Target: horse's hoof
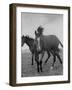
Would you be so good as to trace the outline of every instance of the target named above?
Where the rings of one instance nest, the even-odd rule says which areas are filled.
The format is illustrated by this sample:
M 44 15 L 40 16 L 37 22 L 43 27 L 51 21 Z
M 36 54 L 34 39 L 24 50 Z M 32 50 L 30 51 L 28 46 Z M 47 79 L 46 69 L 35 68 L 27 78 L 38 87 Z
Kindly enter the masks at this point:
M 51 67 L 51 71 L 53 69 L 52 65 Z

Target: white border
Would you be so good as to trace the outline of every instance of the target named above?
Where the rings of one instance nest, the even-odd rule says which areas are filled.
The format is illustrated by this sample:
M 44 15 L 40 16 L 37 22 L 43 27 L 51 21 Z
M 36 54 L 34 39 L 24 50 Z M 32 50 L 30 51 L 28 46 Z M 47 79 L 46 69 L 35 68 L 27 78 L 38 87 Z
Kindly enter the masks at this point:
M 17 26 L 17 30 L 16 30 L 17 32 L 16 36 L 17 42 L 16 41 L 17 45 L 16 47 L 17 47 L 16 51 L 17 49 L 16 53 L 17 51 L 16 60 L 16 83 L 27 83 L 42 82 L 46 82 L 57 81 L 61 81 L 68 80 L 68 45 L 67 47 L 68 43 L 68 11 L 67 10 L 55 9 L 50 9 L 36 8 L 32 8 L 22 7 L 24 8 L 21 7 L 17 7 L 16 12 L 16 16 L 17 20 L 16 18 L 17 25 L 15 26 Z M 58 14 L 63 14 L 63 52 L 64 50 L 63 55 L 63 75 L 53 76 L 45 76 L 41 77 L 43 76 L 39 77 L 23 77 L 25 78 L 21 77 L 21 12 L 28 12 L 39 13 L 43 13 Z

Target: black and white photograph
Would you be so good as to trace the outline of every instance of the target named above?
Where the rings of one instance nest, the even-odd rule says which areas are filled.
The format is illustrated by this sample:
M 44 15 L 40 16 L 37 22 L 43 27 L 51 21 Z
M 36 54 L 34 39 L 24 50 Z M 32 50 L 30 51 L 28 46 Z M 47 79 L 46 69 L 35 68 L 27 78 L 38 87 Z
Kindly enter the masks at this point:
M 16 86 L 23 85 L 38 85 L 49 84 L 66 83 L 70 82 L 70 9 L 69 7 L 55 6 L 38 5 L 22 4 L 12 4 L 11 9 L 10 7 L 11 12 L 10 16 L 11 15 L 13 14 L 13 18 L 10 18 L 11 20 L 10 28 L 12 32 L 10 33 L 11 35 L 11 40 L 13 37 L 13 39 L 10 44 L 12 52 L 11 51 L 10 64 L 10 79 L 11 85 L 18 85 Z M 13 42 L 13 47 L 12 45 Z M 13 67 L 12 65 L 13 63 Z
M 21 16 L 21 41 L 22 39 L 21 44 L 21 76 L 23 77 L 40 76 L 46 76 L 59 75 L 63 75 L 63 14 L 47 14 L 39 13 L 41 14 L 35 13 L 23 13 L 22 11 Z

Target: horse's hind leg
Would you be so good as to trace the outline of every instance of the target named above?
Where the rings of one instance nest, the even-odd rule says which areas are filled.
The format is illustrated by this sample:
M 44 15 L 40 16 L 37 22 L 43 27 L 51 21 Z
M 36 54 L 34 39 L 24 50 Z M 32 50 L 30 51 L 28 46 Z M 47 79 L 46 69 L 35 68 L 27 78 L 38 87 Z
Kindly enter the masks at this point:
M 46 60 L 45 61 L 46 64 L 47 62 L 50 57 L 51 56 L 49 51 L 47 51 L 48 56 Z
M 57 52 L 56 55 L 58 58 L 61 64 L 62 64 L 62 61 L 59 54 Z
M 32 66 L 34 64 L 33 59 L 34 58 L 34 54 L 32 54 Z
M 53 69 L 55 61 L 56 61 L 56 56 L 54 51 L 51 51 L 51 52 L 53 56 L 53 63 L 51 69 Z
M 56 57 L 54 53 L 53 57 L 54 55 L 53 60 L 52 68 L 53 66 L 54 68 L 54 64 L 56 60 Z

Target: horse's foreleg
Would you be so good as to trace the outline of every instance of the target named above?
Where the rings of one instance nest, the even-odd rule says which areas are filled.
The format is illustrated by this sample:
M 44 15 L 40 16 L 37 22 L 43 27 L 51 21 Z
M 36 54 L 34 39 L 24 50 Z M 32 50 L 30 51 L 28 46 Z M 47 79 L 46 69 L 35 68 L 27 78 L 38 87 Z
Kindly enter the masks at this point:
M 42 66 L 42 61 L 44 54 L 44 52 L 42 52 L 42 55 L 40 61 L 40 67 L 41 73 L 43 71 Z
M 37 72 L 40 72 L 39 67 L 39 63 L 36 59 L 37 67 Z
M 39 72 L 40 71 L 39 68 L 39 57 L 38 53 L 35 53 L 35 60 L 37 64 L 37 71 Z
M 47 51 L 48 56 L 46 60 L 45 61 L 46 64 L 47 62 L 50 57 L 51 56 L 49 51 Z
M 37 67 L 37 71 L 40 72 L 39 67 L 39 63 L 36 59 Z
M 40 67 L 41 73 L 43 71 L 42 68 L 42 61 L 40 61 Z

